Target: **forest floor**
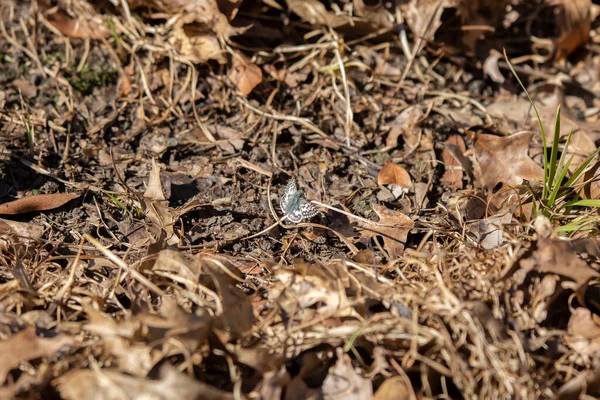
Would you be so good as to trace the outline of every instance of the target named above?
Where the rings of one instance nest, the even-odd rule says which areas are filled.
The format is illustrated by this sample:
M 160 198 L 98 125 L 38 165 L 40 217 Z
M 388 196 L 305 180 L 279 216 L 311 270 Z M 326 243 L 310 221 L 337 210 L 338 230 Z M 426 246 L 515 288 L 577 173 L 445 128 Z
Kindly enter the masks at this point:
M 47 399 L 264 399 L 571 398 L 600 395 L 600 247 L 598 241 L 600 109 L 600 30 L 595 20 L 599 9 L 590 1 L 438 1 L 196 0 L 14 1 L 0 3 L 0 398 Z

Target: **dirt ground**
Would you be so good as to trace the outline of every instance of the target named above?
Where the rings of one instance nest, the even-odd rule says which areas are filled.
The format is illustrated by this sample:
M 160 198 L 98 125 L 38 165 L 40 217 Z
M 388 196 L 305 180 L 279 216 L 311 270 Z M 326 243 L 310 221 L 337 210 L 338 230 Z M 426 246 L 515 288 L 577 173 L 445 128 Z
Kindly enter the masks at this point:
M 600 109 L 600 8 L 590 0 L 406 0 L 402 1 L 234 0 L 3 0 L 0 9 L 0 399 L 349 399 L 486 398 L 567 399 L 600 397 L 600 248 L 598 240 Z

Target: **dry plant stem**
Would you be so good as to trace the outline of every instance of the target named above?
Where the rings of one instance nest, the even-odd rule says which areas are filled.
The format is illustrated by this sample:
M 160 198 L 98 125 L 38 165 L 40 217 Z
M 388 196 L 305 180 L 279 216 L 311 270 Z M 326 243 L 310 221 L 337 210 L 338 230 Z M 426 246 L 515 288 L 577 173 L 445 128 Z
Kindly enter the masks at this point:
M 344 91 L 345 104 L 346 108 L 345 113 L 345 125 L 346 145 L 349 146 L 351 145 L 350 141 L 350 137 L 353 120 L 353 114 L 351 106 L 348 84 L 344 63 L 341 56 L 339 48 L 339 44 L 336 37 L 334 35 L 334 39 L 336 39 L 336 45 L 334 48 L 334 52 L 338 63 Z M 335 35 L 333 32 L 332 30 L 332 34 Z
M 70 265 L 70 272 L 68 278 L 56 296 L 56 299 L 59 304 L 63 299 L 70 287 L 75 281 L 74 277 L 81 255 L 83 251 L 83 247 L 85 240 L 81 238 L 79 247 L 75 258 Z
M 418 40 L 413 47 L 412 53 L 410 54 L 410 58 L 400 78 L 399 83 L 402 84 L 408 74 L 417 55 L 420 50 L 422 45 L 429 30 L 430 29 L 436 14 L 437 14 L 444 0 L 439 0 L 434 10 L 430 16 L 428 21 L 423 31 L 420 35 Z
M 453 93 L 442 92 L 438 91 L 426 91 L 425 94 L 427 95 L 443 97 L 448 98 L 452 98 L 466 101 L 470 103 L 481 111 L 485 114 L 486 122 L 489 124 L 493 124 L 493 121 L 486 108 L 479 102 L 469 97 Z
M 130 274 L 130 276 L 155 294 L 160 296 L 164 296 L 164 292 L 157 286 L 148 279 L 141 274 L 136 270 L 131 268 L 131 267 L 115 254 L 109 250 L 97 240 L 85 233 L 82 237 L 93 245 L 104 255 L 117 266 L 124 271 Z

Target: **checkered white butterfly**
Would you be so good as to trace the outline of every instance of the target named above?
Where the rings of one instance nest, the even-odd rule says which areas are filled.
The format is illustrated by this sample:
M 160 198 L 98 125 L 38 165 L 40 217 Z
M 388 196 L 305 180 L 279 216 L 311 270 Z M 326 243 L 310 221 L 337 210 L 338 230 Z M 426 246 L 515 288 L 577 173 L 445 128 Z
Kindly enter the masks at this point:
M 303 192 L 298 190 L 295 179 L 291 178 L 286 186 L 285 190 L 281 198 L 280 203 L 281 210 L 290 222 L 294 224 L 300 223 L 304 220 L 308 220 L 315 216 L 318 212 L 314 205 L 304 198 Z

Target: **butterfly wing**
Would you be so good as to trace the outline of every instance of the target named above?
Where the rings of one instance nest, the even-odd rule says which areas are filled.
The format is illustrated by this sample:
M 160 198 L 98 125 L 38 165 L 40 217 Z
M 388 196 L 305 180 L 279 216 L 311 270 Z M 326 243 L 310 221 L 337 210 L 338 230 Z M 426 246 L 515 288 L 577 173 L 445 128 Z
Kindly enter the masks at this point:
M 285 213 L 290 203 L 290 200 L 297 191 L 296 183 L 294 178 L 291 178 L 288 183 L 280 200 L 280 204 L 281 210 Z
M 305 198 L 300 198 L 298 203 L 298 207 L 293 210 L 288 214 L 286 214 L 287 218 L 291 223 L 296 224 L 300 223 L 304 220 L 308 220 L 315 216 L 318 212 L 316 208 L 309 202 Z

